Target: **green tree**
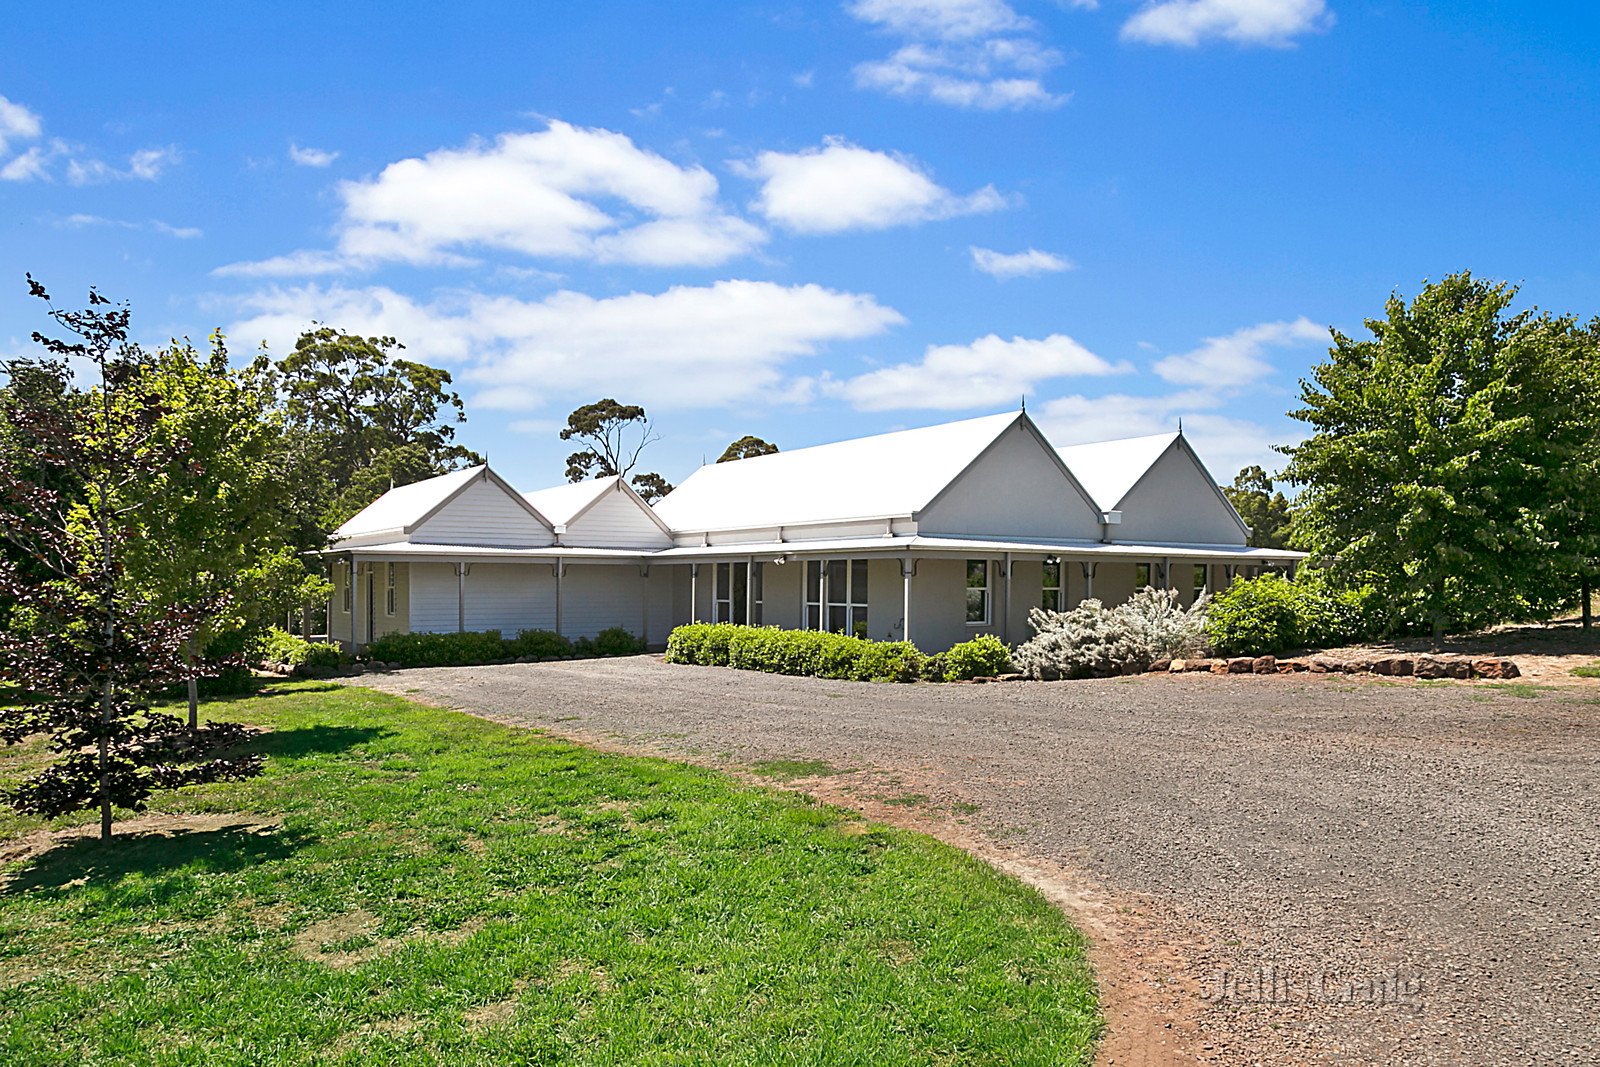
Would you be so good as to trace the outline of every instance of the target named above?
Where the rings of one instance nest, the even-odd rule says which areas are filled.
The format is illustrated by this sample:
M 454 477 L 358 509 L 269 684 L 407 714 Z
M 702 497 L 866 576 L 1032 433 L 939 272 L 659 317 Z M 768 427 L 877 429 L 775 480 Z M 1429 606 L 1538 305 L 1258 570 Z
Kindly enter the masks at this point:
M 567 425 L 559 432 L 562 441 L 575 441 L 584 447 L 567 457 L 566 475 L 570 482 L 615 476 L 628 478 L 648 445 L 658 440 L 643 406 L 621 404 L 609 397 L 577 408 L 568 416 Z M 650 503 L 672 491 L 673 486 L 657 473 L 650 472 L 633 476 L 630 483 Z
M 1230 487 L 1223 487 L 1223 492 L 1252 531 L 1248 543 L 1252 547 L 1281 549 L 1287 547 L 1290 518 L 1290 506 L 1282 491 L 1275 491 L 1273 481 L 1259 465 L 1251 465 L 1241 470 Z
M 1536 446 L 1549 457 L 1540 469 L 1544 522 L 1557 547 L 1558 562 L 1547 572 L 1553 586 L 1545 596 L 1550 608 L 1579 607 L 1585 630 L 1592 627 L 1592 598 L 1600 580 L 1600 317 L 1581 326 L 1571 318 L 1546 321 L 1546 362 L 1530 389 L 1540 390 L 1540 424 Z
M 1327 359 L 1301 387 L 1302 408 L 1290 413 L 1313 430 L 1307 441 L 1283 450 L 1290 458 L 1284 477 L 1303 487 L 1292 523 L 1292 542 L 1310 549 L 1347 582 L 1371 581 L 1395 625 L 1430 628 L 1436 639 L 1452 628 L 1475 626 L 1536 611 L 1530 592 L 1545 580 L 1557 548 L 1544 520 L 1550 457 L 1539 436 L 1551 414 L 1540 409 L 1545 400 L 1551 326 L 1549 318 L 1509 310 L 1517 290 L 1460 273 L 1428 285 L 1409 303 L 1397 293 L 1387 301 L 1385 317 L 1365 322 L 1371 338 L 1358 340 L 1336 332 Z
M 405 347 L 392 337 L 360 337 L 320 323 L 299 338 L 293 351 L 276 363 L 263 354 L 250 371 L 281 399 L 286 423 L 297 444 L 297 452 L 285 460 L 293 466 L 301 497 L 296 506 L 306 547 L 320 547 L 322 536 L 368 504 L 380 491 L 477 463 L 483 458 L 455 442 L 456 425 L 465 421 L 464 406 L 447 371 L 398 357 Z
M 152 431 L 152 445 L 166 460 L 147 478 L 128 486 L 127 495 L 138 500 L 139 535 L 130 542 L 126 569 L 131 580 L 151 602 L 213 605 L 211 610 L 197 614 L 195 632 L 185 649 L 191 665 L 212 642 L 257 628 L 290 608 L 327 595 L 327 582 L 307 568 L 296 547 L 292 501 L 295 489 L 285 457 L 292 451 L 284 426 L 284 415 L 254 375 L 232 371 L 221 333 L 211 335 L 209 352 L 204 357 L 186 342 L 175 341 L 144 366 L 123 392 L 123 403 L 152 403 L 162 412 Z M 198 727 L 198 693 L 193 671 L 188 684 L 190 728 Z
M 753 435 L 746 435 L 731 443 L 718 458 L 717 463 L 730 462 L 779 452 L 779 447 Z

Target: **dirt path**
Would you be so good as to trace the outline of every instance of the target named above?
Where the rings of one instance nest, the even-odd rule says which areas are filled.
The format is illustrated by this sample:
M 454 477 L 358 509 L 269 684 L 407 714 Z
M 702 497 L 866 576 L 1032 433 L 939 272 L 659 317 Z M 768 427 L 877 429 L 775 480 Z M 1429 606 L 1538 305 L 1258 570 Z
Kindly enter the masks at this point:
M 766 760 L 823 760 L 790 785 L 894 823 L 926 830 L 1038 886 L 1090 935 L 1111 1027 L 1102 1063 L 1480 1063 L 1600 1061 L 1600 810 L 1600 697 L 1592 688 L 1517 690 L 1480 683 L 1421 686 L 1345 678 L 1166 676 L 1074 683 L 955 687 L 863 685 L 674 666 L 638 659 L 401 672 L 361 683 L 622 751 L 664 754 L 746 774 Z

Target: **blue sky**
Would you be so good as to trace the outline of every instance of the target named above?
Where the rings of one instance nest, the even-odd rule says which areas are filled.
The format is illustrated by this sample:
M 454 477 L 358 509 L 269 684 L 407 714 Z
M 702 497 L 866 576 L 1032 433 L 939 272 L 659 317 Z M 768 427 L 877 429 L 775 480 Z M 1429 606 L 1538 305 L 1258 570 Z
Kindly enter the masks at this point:
M 310 319 L 404 340 L 412 356 L 450 368 L 469 406 L 462 438 L 525 489 L 560 482 L 566 448 L 555 436 L 567 410 L 605 394 L 648 407 L 661 437 L 643 463 L 677 481 L 745 432 L 791 447 L 1013 408 L 1020 397 L 1058 444 L 1185 427 L 1221 481 L 1293 437 L 1296 382 L 1325 349 L 1328 326 L 1355 332 L 1391 292 L 1461 268 L 1521 283 L 1529 303 L 1590 316 L 1600 308 L 1600 14 L 1592 4 L 1389 3 L 1325 0 L 856 0 L 842 4 L 741 3 L 451 4 L 136 5 L 68 16 L 47 4 L 10 14 L 0 52 L 0 351 L 21 352 L 42 320 L 21 279 L 30 270 L 67 302 L 91 284 L 133 303 L 140 334 L 149 341 L 224 328 L 241 357 L 262 340 L 281 353 Z

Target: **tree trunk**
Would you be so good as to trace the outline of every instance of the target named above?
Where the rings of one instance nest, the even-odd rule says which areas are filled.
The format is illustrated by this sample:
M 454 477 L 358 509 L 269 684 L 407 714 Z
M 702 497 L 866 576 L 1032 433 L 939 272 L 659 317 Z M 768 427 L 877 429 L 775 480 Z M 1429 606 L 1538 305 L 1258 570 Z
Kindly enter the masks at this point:
M 101 841 L 109 840 L 112 836 L 112 807 L 109 788 L 109 727 L 111 719 L 112 693 L 112 679 L 108 668 L 103 682 L 101 699 L 103 731 L 98 743 L 99 771 L 99 788 L 101 804 Z M 107 628 L 108 634 L 113 631 L 114 625 L 108 617 Z
M 196 659 L 195 644 L 194 638 L 190 637 L 186 642 L 187 660 L 191 672 L 187 680 L 187 694 L 189 714 L 189 728 L 192 736 L 198 731 L 198 684 L 197 679 L 193 673 Z
M 1582 627 L 1586 632 L 1592 628 L 1592 613 L 1591 600 L 1593 592 L 1591 578 L 1587 573 L 1580 578 Z

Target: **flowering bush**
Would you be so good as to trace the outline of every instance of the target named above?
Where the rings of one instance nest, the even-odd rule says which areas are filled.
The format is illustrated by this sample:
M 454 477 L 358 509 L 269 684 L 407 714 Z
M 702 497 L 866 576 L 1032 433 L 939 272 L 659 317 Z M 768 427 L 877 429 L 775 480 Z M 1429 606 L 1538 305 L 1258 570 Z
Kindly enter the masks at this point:
M 1108 609 L 1097 599 L 1087 599 L 1065 613 L 1034 609 L 1028 617 L 1037 634 L 1012 653 L 1012 661 L 1018 671 L 1040 679 L 1099 677 L 1142 671 L 1156 660 L 1192 654 L 1205 647 L 1206 603 L 1203 599 L 1187 610 L 1180 605 L 1177 591 L 1144 589 L 1124 604 Z

